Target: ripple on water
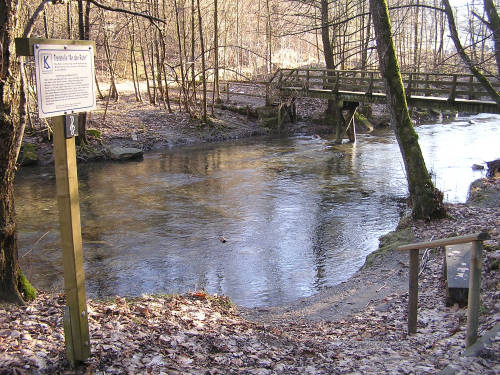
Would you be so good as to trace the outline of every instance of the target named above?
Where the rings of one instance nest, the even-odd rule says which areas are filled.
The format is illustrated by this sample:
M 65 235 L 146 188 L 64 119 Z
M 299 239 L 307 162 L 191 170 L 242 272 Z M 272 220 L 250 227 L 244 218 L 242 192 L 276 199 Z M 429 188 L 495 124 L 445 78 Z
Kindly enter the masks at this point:
M 321 288 L 344 281 L 362 265 L 367 254 L 376 249 L 379 237 L 396 226 L 407 192 L 404 168 L 394 136 L 359 135 L 357 145 L 332 145 L 331 140 L 314 137 L 282 138 L 180 148 L 163 153 L 147 154 L 142 162 L 126 163 L 100 163 L 79 166 L 80 190 L 87 290 L 90 296 L 135 295 L 146 293 L 181 293 L 191 289 L 205 289 L 209 292 L 229 295 L 236 303 L 248 306 L 279 304 L 313 294 Z M 425 125 L 417 128 L 422 149 L 437 186 L 444 191 L 448 202 L 464 202 L 469 182 L 485 173 L 471 170 L 471 165 L 498 158 L 500 116 L 479 115 L 446 124 Z M 51 168 L 39 168 L 37 173 L 20 172 L 16 180 L 16 201 L 20 254 L 29 253 L 21 259 L 22 267 L 38 287 L 61 288 L 62 267 L 59 244 L 55 188 Z M 34 245 L 37 239 L 47 231 L 51 233 Z M 221 235 L 228 241 L 220 242 Z

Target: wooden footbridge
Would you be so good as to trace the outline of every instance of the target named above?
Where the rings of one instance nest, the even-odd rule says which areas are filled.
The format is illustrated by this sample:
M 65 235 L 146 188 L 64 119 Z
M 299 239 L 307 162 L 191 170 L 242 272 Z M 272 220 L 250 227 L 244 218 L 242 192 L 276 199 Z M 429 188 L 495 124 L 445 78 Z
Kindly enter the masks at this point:
M 383 78 L 378 71 L 342 70 L 314 69 L 279 69 L 270 81 L 271 85 L 278 89 L 281 97 L 309 97 L 338 100 L 361 103 L 386 103 L 386 96 Z M 412 107 L 442 109 L 473 113 L 500 113 L 500 107 L 490 96 L 472 74 L 402 73 L 408 105 Z M 494 88 L 500 89 L 500 80 L 492 79 Z
M 269 103 L 272 96 L 279 96 L 278 124 L 283 110 L 288 113 L 290 118 L 294 120 L 296 112 L 295 105 L 295 99 L 299 97 L 308 97 L 334 100 L 337 114 L 333 119 L 336 130 L 336 142 L 340 144 L 345 133 L 350 141 L 355 143 L 356 137 L 354 116 L 360 103 L 374 103 L 385 104 L 387 100 L 384 80 L 379 71 L 311 69 L 279 69 L 269 82 L 266 98 Z M 403 81 L 407 102 L 410 107 L 425 108 L 432 108 L 440 110 L 451 110 L 472 113 L 500 113 L 500 106 L 492 99 L 488 93 L 473 75 L 467 74 L 402 73 Z M 490 77 L 494 87 L 498 90 L 500 86 L 500 80 Z
M 225 81 L 221 83 L 221 93 L 226 94 L 229 102 L 229 95 L 241 95 L 251 97 L 262 97 L 262 88 L 265 87 L 266 93 L 265 97 L 267 106 L 273 104 L 278 105 L 278 125 L 282 122 L 285 115 L 294 120 L 296 116 L 295 102 L 296 98 L 305 97 L 327 99 L 335 101 L 338 117 L 333 119 L 336 130 L 337 142 L 341 142 L 345 132 L 350 141 L 355 141 L 354 116 L 360 103 L 386 104 L 387 100 L 384 80 L 379 71 L 343 70 L 313 69 L 298 68 L 296 69 L 278 69 L 269 81 Z M 424 109 L 449 110 L 470 113 L 487 113 L 500 114 L 500 107 L 472 74 L 456 74 L 418 73 L 411 72 L 402 74 L 408 106 Z M 488 77 L 494 88 L 500 92 L 500 79 L 493 77 Z

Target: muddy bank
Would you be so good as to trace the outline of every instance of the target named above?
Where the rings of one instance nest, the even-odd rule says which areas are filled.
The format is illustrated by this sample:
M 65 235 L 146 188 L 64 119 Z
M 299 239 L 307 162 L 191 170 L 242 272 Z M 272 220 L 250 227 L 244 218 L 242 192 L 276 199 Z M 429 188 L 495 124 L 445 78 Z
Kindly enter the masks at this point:
M 326 108 L 326 100 L 303 98 L 296 99 L 298 120 L 295 124 L 285 117 L 286 123 L 277 125 L 277 107 L 264 109 L 264 99 L 244 96 L 232 96 L 231 101 L 210 109 L 210 124 L 203 124 L 195 113 L 193 116 L 179 110 L 178 105 L 172 105 L 172 113 L 161 105 L 153 105 L 147 102 L 137 102 L 133 94 L 125 91 L 121 96 L 119 101 L 107 103 L 104 99 L 99 101 L 96 110 L 88 114 L 87 131 L 88 144 L 77 146 L 77 158 L 79 162 L 119 159 L 113 156 L 112 149 L 117 147 L 126 148 L 134 148 L 143 152 L 179 146 L 238 139 L 275 133 L 288 134 L 322 135 L 334 133 L 335 129 L 331 124 L 331 119 L 324 115 Z M 20 161 L 23 166 L 53 163 L 51 135 L 45 124 L 33 120 L 33 124 L 26 129 Z M 361 106 L 356 120 L 358 133 L 370 132 L 374 129 L 389 127 L 390 119 L 385 104 L 384 105 Z M 447 116 L 436 112 L 412 110 L 415 123 L 436 121 Z
M 87 131 L 88 144 L 81 146 L 77 146 L 77 158 L 79 162 L 106 160 L 111 160 L 111 149 L 117 147 L 138 149 L 144 152 L 149 150 L 167 148 L 181 145 L 228 140 L 268 134 L 270 130 L 262 126 L 254 119 L 250 119 L 246 116 L 228 111 L 215 109 L 214 116 L 211 120 L 210 126 L 202 124 L 200 120 L 191 117 L 186 113 L 177 111 L 170 113 L 160 107 L 145 103 L 135 102 L 131 95 L 122 95 L 120 101 L 109 106 L 104 117 L 104 103 L 100 102 L 97 110 L 88 115 Z M 42 164 L 49 164 L 53 162 L 51 136 L 47 130 L 27 129 L 24 140 L 23 151 L 29 150 L 31 156 L 35 153 L 37 161 L 29 160 L 28 165 L 38 162 Z
M 372 305 L 384 310 L 387 297 L 395 293 L 405 293 L 408 288 L 408 254 L 395 251 L 398 246 L 411 242 L 426 241 L 486 231 L 491 234 L 492 240 L 484 242 L 487 248 L 485 263 L 496 264 L 500 258 L 500 178 L 481 178 L 471 184 L 466 204 L 447 204 L 448 218 L 428 223 L 422 220 L 413 222 L 408 216 L 401 219 L 397 229 L 379 238 L 379 249 L 366 257 L 365 265 L 348 280 L 336 286 L 327 288 L 312 297 L 304 298 L 288 305 L 265 308 L 240 309 L 244 316 L 251 320 L 268 323 L 276 323 L 284 320 L 291 322 L 301 319 L 313 321 L 343 319 Z M 436 251 L 431 254 L 436 262 L 443 258 L 443 251 Z M 494 272 L 494 278 L 498 281 L 498 272 Z M 438 278 L 444 282 L 442 275 Z
M 488 231 L 492 236 L 492 240 L 486 242 L 489 250 L 487 256 L 491 255 L 492 260 L 486 261 L 494 263 L 499 256 L 500 244 L 500 208 L 482 208 L 459 204 L 447 206 L 449 218 L 429 223 L 423 221 L 411 222 L 402 222 L 397 230 L 381 237 L 379 249 L 367 257 L 365 265 L 348 280 L 336 286 L 327 288 L 312 297 L 304 298 L 288 305 L 265 308 L 245 309 L 240 309 L 245 317 L 251 320 L 268 323 L 276 323 L 284 320 L 290 322 L 304 319 L 310 321 L 332 320 L 343 319 L 354 313 L 358 313 L 371 306 L 382 310 L 386 308 L 386 300 L 390 295 L 407 293 L 408 287 L 408 254 L 395 251 L 396 247 L 406 243 L 444 238 L 484 231 Z M 443 251 L 434 251 L 432 255 L 433 262 L 442 263 Z M 500 191 L 500 183 L 496 181 L 497 191 Z M 437 275 L 438 280 L 443 281 L 442 275 Z

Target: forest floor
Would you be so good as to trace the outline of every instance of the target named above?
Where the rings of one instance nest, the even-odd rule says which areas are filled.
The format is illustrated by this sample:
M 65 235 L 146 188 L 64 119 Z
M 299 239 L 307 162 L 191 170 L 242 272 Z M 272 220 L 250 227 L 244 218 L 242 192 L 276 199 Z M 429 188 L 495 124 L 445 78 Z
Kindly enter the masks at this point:
M 484 208 L 462 204 L 448 206 L 449 218 L 431 222 L 406 220 L 396 232 L 381 238 L 381 249 L 369 257 L 364 267 L 348 281 L 290 305 L 263 309 L 245 309 L 233 306 L 227 297 L 194 292 L 181 296 L 147 296 L 88 301 L 89 322 L 92 354 L 86 362 L 75 370 L 71 370 L 65 354 L 62 316 L 65 303 L 63 295 L 40 293 L 36 300 L 25 306 L 0 305 L 0 374 L 311 374 L 500 374 L 500 207 L 497 199 L 495 205 Z M 447 308 L 442 268 L 443 249 L 434 249 L 421 254 L 425 260 L 419 279 L 418 333 L 411 336 L 406 335 L 408 256 L 393 249 L 401 243 L 418 240 L 429 240 L 482 231 L 487 229 L 492 239 L 486 242 L 483 266 L 479 336 L 494 332 L 483 346 L 469 354 L 465 349 L 466 309 L 455 305 Z M 486 180 L 491 194 L 500 195 L 500 179 Z

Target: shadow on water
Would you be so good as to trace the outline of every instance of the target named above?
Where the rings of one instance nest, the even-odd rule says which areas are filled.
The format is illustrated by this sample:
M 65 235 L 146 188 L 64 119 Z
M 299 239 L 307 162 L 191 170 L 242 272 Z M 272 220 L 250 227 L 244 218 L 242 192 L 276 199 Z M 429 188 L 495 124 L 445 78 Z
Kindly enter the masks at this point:
M 194 289 L 205 289 L 209 292 L 229 295 L 235 303 L 250 306 L 280 304 L 314 293 L 323 287 L 336 284 L 346 279 L 362 265 L 367 254 L 376 249 L 379 236 L 395 227 L 404 205 L 406 186 L 401 159 L 394 137 L 361 135 L 356 145 L 333 146 L 329 141 L 307 137 L 263 139 L 181 148 L 161 153 L 148 154 L 142 162 L 89 164 L 79 166 L 80 196 L 87 290 L 89 296 L 136 295 L 144 293 L 180 293 Z M 38 288 L 61 289 L 62 263 L 59 242 L 54 178 L 52 168 L 23 170 L 16 179 L 16 198 L 21 264 Z M 446 125 L 419 126 L 420 140 L 429 166 L 435 171 L 438 187 L 444 190 L 449 201 L 464 201 L 468 184 L 482 172 L 471 172 L 471 164 L 499 157 L 490 152 L 498 142 L 498 118 L 484 120 L 481 116 L 473 127 L 465 120 Z

